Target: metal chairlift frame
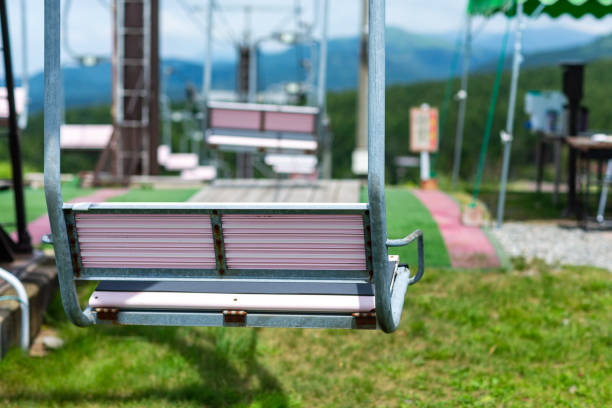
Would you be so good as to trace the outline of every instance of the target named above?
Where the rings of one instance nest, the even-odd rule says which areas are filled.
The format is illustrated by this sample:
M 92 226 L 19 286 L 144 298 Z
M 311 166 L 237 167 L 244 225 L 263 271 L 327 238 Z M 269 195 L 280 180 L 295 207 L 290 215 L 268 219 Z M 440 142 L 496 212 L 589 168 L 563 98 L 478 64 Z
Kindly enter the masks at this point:
M 62 302 L 69 319 L 78 326 L 86 326 L 100 322 L 100 316 L 89 308 L 82 310 L 79 304 L 75 283 L 79 270 L 74 270 L 70 241 L 74 241 L 74 225 L 64 211 L 78 211 L 80 206 L 115 213 L 126 213 L 160 211 L 172 214 L 193 211 L 210 214 L 214 222 L 219 222 L 219 212 L 280 214 L 361 213 L 368 225 L 368 260 L 372 273 L 371 281 L 375 286 L 376 325 L 386 332 L 394 332 L 399 324 L 407 287 L 420 280 L 424 272 L 424 257 L 423 236 L 419 230 L 401 239 L 388 239 L 385 207 L 385 0 L 369 0 L 370 11 L 368 49 L 370 73 L 368 83 L 369 172 L 368 177 L 368 204 L 334 204 L 263 204 L 252 206 L 241 204 L 228 204 L 214 205 L 189 203 L 183 204 L 158 204 L 146 203 L 118 204 L 74 204 L 64 207 L 60 181 L 60 145 L 59 141 L 61 81 L 60 68 L 60 0 L 46 0 L 44 12 L 45 20 L 44 53 L 45 70 L 45 113 L 44 120 L 45 156 L 44 160 L 45 192 L 56 258 Z M 118 322 L 124 324 L 165 325 L 223 325 L 223 318 L 220 314 L 188 312 L 139 311 L 120 311 Z M 356 317 L 314 314 L 254 314 L 250 326 L 279 327 L 310 327 L 355 328 Z M 408 245 L 413 241 L 418 241 L 418 271 L 412 277 L 408 268 L 398 268 L 398 274 L 390 273 L 389 266 L 388 248 Z M 112 272 L 117 279 L 177 279 L 172 270 L 133 270 L 117 269 Z M 262 270 L 259 277 L 281 278 L 275 270 Z M 291 279 L 298 280 L 313 276 L 294 270 Z M 203 278 L 205 273 L 196 270 L 192 279 Z M 90 279 L 105 279 L 99 274 Z M 321 271 L 324 281 L 326 274 Z
M 316 91 L 314 97 L 316 105 L 312 107 L 318 110 L 315 116 L 315 133 L 318 146 L 317 150 L 322 151 L 319 167 L 325 178 L 331 178 L 331 143 L 327 128 L 326 97 L 327 44 L 329 21 L 328 17 L 329 7 L 329 0 L 324 0 L 322 4 L 315 3 L 315 15 L 317 16 L 322 12 L 322 22 L 321 37 L 319 41 L 319 51 L 317 57 L 318 70 Z M 214 0 L 211 0 L 208 8 L 206 38 L 206 57 L 204 63 L 202 87 L 202 107 L 204 115 L 202 126 L 205 144 L 207 136 L 211 129 L 209 118 L 210 102 L 209 96 L 211 89 L 212 63 L 212 35 Z M 249 63 L 249 82 L 248 103 L 244 103 L 244 106 L 256 106 L 255 101 L 257 82 L 256 68 L 257 64 L 257 53 L 253 42 L 251 46 L 251 57 Z M 304 154 L 299 149 L 294 152 L 298 154 Z M 313 44 L 317 41 L 312 40 Z

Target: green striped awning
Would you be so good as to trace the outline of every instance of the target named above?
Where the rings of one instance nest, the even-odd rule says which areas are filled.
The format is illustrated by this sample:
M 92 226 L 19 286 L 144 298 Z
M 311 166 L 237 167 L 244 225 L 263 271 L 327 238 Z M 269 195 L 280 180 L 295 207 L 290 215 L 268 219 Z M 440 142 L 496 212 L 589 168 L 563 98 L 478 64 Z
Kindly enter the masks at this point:
M 522 0 L 525 14 L 530 15 L 535 12 L 540 4 L 544 4 L 545 6 L 541 13 L 547 14 L 552 17 L 557 17 L 561 15 L 566 14 L 579 18 L 585 15 L 591 15 L 597 18 L 600 18 L 612 13 L 612 0 Z M 468 4 L 468 13 L 471 15 L 480 15 L 489 16 L 501 12 L 511 15 L 515 14 L 517 0 L 470 0 Z

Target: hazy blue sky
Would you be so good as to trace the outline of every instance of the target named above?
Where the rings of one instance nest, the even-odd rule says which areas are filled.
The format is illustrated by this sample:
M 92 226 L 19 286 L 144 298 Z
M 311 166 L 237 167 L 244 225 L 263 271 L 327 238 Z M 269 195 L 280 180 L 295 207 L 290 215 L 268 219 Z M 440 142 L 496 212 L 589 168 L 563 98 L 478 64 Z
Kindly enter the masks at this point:
M 217 0 L 224 11 L 215 19 L 215 56 L 227 56 L 233 53 L 229 40 L 242 34 L 245 23 L 243 7 L 247 3 L 262 5 L 266 9 L 253 11 L 253 32 L 255 37 L 263 36 L 277 27 L 291 28 L 293 23 L 292 10 L 295 0 Z M 203 8 L 208 0 L 161 0 L 162 55 L 192 59 L 201 59 L 204 51 L 203 36 L 204 15 Z M 400 27 L 410 31 L 428 33 L 444 33 L 458 30 L 462 23 L 466 0 L 387 0 L 387 24 Z M 79 52 L 105 54 L 110 53 L 110 0 L 74 0 L 67 27 L 72 48 Z M 330 33 L 332 37 L 354 35 L 358 32 L 361 0 L 330 0 Z M 28 52 L 30 72 L 40 71 L 43 61 L 43 0 L 25 0 L 27 4 L 29 43 Z M 612 17 L 598 20 L 588 17 L 578 20 L 565 17 L 555 20 L 544 16 L 529 24 L 529 28 L 541 28 L 554 25 L 602 34 L 612 31 Z M 19 76 L 21 57 L 20 14 L 20 0 L 8 1 L 16 71 Z M 502 17 L 496 17 L 487 23 L 484 33 L 503 31 L 505 25 Z M 301 0 L 304 20 L 311 21 L 316 0 Z

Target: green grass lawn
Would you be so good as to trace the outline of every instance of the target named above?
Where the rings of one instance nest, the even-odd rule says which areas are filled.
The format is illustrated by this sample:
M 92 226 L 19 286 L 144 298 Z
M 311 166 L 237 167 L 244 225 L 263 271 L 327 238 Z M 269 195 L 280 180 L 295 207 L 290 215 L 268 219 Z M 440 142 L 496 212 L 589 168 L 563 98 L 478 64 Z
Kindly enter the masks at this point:
M 386 188 L 387 224 L 389 238 L 402 238 L 416 229 L 420 229 L 424 232 L 425 254 L 427 267 L 450 267 L 450 260 L 446 247 L 436 223 L 427 209 L 407 188 Z M 392 248 L 389 253 L 399 255 L 402 263 L 407 262 L 411 265 L 417 266 L 416 243 L 402 248 Z M 361 193 L 361 202 L 367 202 L 367 192 L 364 188 Z
M 47 210 L 44 192 L 42 189 L 25 188 L 26 216 L 27 222 L 31 222 L 42 215 L 46 214 Z M 7 224 L 7 230 L 10 231 L 14 230 L 15 214 L 13 192 L 12 190 L 0 191 L 0 224 Z M 95 189 L 83 189 L 71 183 L 67 183 L 62 187 L 63 198 L 65 202 L 81 196 L 85 196 L 93 193 Z
M 15 348 L 0 363 L 0 405 L 10 407 L 39 406 L 146 407 L 347 407 L 384 406 L 389 407 L 522 406 L 603 407 L 612 404 L 612 392 L 609 380 L 612 370 L 612 282 L 609 272 L 592 268 L 550 267 L 537 263 L 517 262 L 513 271 L 460 272 L 431 265 L 448 266 L 448 255 L 434 221 L 418 200 L 408 190 L 391 188 L 387 193 L 389 236 L 400 237 L 419 227 L 425 232 L 429 267 L 423 280 L 408 290 L 401 326 L 396 334 L 366 331 L 282 329 L 138 327 L 103 326 L 76 328 L 66 321 L 59 298 L 55 298 L 46 316 L 47 327 L 55 330 L 67 342 L 63 348 L 40 358 L 27 357 Z M 194 193 L 137 189 L 118 197 L 114 201 L 182 201 Z M 79 286 L 82 303 L 86 302 L 94 284 Z M 401 252 L 404 259 L 413 256 L 414 247 Z
M 198 189 L 166 189 L 156 190 L 148 188 L 135 188 L 122 195 L 111 198 L 109 201 L 120 202 L 133 202 L 137 201 L 160 202 L 181 202 L 185 201 L 198 191 Z M 27 221 L 30 222 L 47 213 L 44 191 L 41 189 L 34 189 L 28 188 L 25 190 L 26 212 Z M 5 225 L 8 232 L 13 231 L 15 219 L 13 194 L 12 190 L 9 190 L 0 192 L 0 224 Z M 95 189 L 87 188 L 81 188 L 72 183 L 65 183 L 62 187 L 63 198 L 65 202 L 69 201 L 75 198 L 89 195 L 96 191 Z
M 110 202 L 182 202 L 186 201 L 200 189 L 195 188 L 185 189 L 162 189 L 140 188 L 135 188 L 122 195 L 114 197 L 108 200 Z
M 544 407 L 603 407 L 612 404 L 610 377 L 612 370 L 612 281 L 608 271 L 585 268 L 550 269 L 539 264 L 521 265 L 522 270 L 511 272 L 458 272 L 447 269 L 429 269 L 423 281 L 408 290 L 401 328 L 393 335 L 367 331 L 219 328 L 168 328 L 101 326 L 80 329 L 67 323 L 58 298 L 54 300 L 46 320 L 66 341 L 65 347 L 40 358 L 26 357 L 15 348 L 0 363 L 0 405 L 11 407 L 43 406 L 130 407 L 312 407 L 421 406 L 442 407 L 471 406 Z M 81 287 L 82 299 L 86 298 L 91 286 Z

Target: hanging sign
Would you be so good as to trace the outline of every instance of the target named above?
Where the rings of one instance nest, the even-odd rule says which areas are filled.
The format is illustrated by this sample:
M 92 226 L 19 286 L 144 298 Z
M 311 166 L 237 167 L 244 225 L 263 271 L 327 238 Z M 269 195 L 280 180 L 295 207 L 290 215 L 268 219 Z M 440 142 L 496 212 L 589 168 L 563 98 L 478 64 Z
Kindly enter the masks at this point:
M 438 148 L 438 108 L 433 108 L 426 104 L 424 104 L 419 107 L 410 109 L 410 148 L 412 152 L 437 152 Z

